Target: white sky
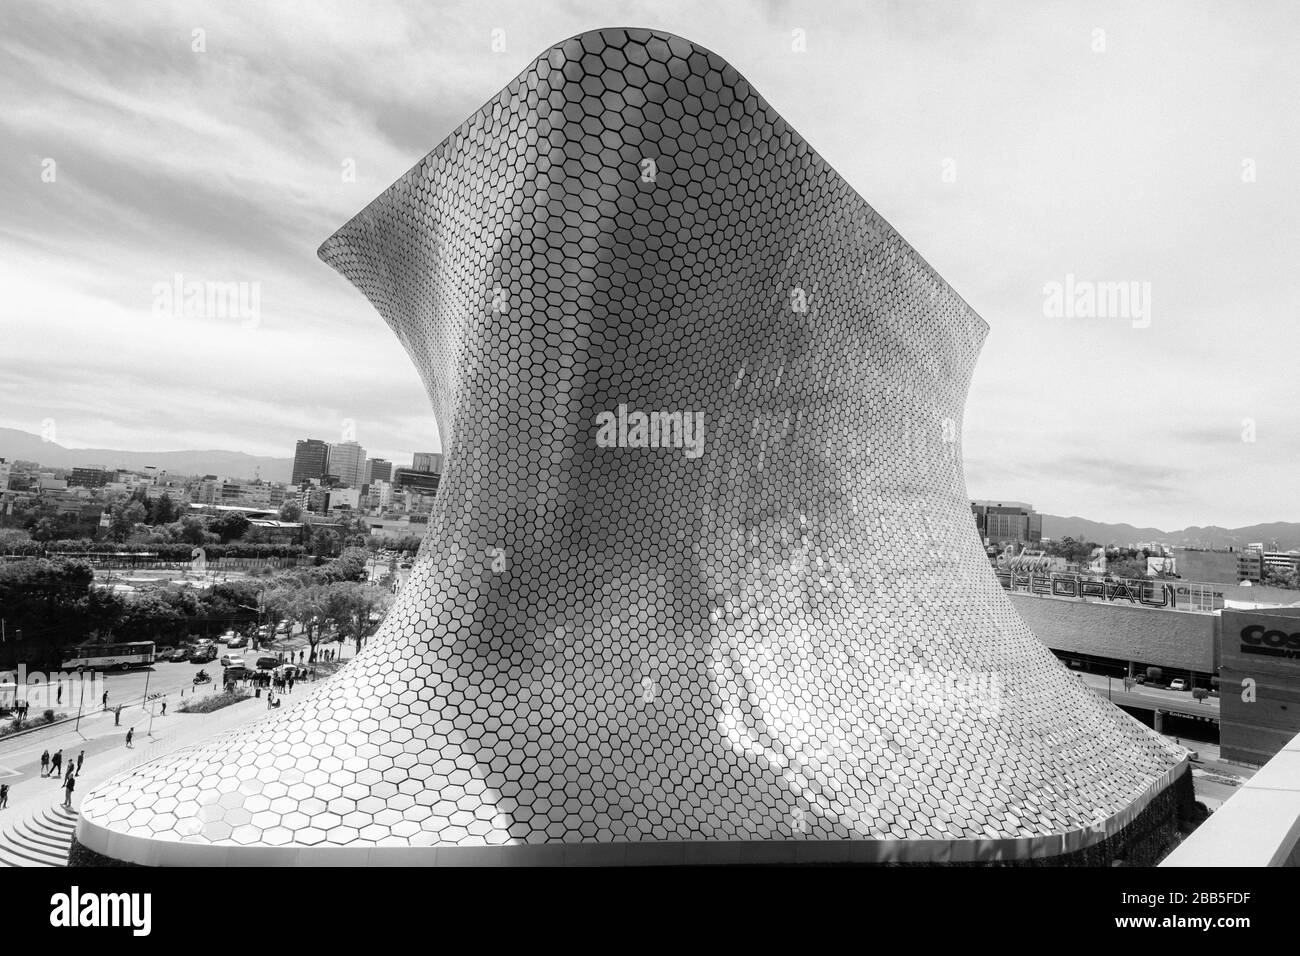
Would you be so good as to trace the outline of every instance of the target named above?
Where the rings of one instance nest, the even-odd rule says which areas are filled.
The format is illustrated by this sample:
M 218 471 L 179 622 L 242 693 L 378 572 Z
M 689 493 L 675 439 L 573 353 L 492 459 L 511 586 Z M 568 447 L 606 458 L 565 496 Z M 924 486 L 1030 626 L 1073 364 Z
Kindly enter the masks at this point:
M 40 433 L 42 419 L 55 419 L 60 444 L 144 450 L 222 448 L 287 457 L 301 436 L 338 440 L 347 418 L 370 454 L 401 462 L 440 445 L 428 404 L 409 359 L 361 295 L 315 258 L 315 247 L 553 43 L 588 28 L 644 25 L 678 33 L 726 57 L 993 327 L 971 389 L 964 438 L 970 495 L 1032 501 L 1041 511 L 1163 527 L 1300 519 L 1291 490 L 1300 444 L 1296 381 L 1300 132 L 1300 5 L 1292 3 L 705 3 L 58 3 L 24 0 L 0 6 L 0 425 Z M 1043 286 L 1071 274 L 1083 280 L 1151 282 L 1151 327 L 1118 318 L 1045 318 Z M 261 321 L 154 317 L 152 288 L 179 273 L 188 280 L 259 282 Z M 807 53 L 791 51 L 793 29 L 806 30 Z M 191 51 L 193 29 L 206 30 L 206 53 Z M 506 52 L 490 49 L 495 28 L 505 29 Z M 57 162 L 55 182 L 41 181 L 44 159 Z M 356 160 L 356 182 L 342 179 L 344 160 Z M 1243 160 L 1253 161 L 1257 181 L 1242 182 Z M 1256 441 L 1241 441 L 1245 418 L 1253 419 Z

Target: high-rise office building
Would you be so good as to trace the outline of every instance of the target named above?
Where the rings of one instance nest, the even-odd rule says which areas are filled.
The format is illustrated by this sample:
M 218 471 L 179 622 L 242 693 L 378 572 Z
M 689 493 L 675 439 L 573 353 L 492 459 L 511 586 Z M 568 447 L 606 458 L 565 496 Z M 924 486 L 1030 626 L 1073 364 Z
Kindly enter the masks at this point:
M 443 458 L 443 453 L 414 453 L 413 460 L 412 469 L 416 471 L 441 474 Z
M 349 487 L 360 489 L 365 482 L 365 468 L 366 462 L 365 449 L 353 440 L 330 445 L 327 471 L 338 478 L 340 483 Z
M 298 440 L 296 447 L 291 483 L 297 485 L 312 479 L 318 479 L 326 474 L 329 454 L 329 446 L 326 442 L 316 439 Z
M 997 545 L 1007 543 L 1040 544 L 1042 539 L 1042 516 L 1034 511 L 1032 505 L 1013 501 L 1001 502 L 982 500 L 971 501 L 971 509 L 980 535 L 987 545 Z
M 379 458 L 372 458 L 367 461 L 365 480 L 366 485 L 380 481 L 391 481 L 392 473 L 392 462 L 388 460 Z

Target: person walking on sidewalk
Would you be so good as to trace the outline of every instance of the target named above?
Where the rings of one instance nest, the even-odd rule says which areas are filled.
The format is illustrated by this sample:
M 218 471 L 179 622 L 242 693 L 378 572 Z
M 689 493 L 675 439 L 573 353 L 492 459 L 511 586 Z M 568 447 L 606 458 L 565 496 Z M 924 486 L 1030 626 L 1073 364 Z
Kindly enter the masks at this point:
M 76 760 L 76 773 L 79 775 L 81 772 L 82 766 L 84 759 L 84 750 L 80 751 Z
M 125 743 L 127 748 L 133 748 L 133 737 L 134 727 L 129 728 L 125 739 Z
M 60 777 L 62 773 L 62 752 L 60 750 L 55 752 L 51 760 L 51 776 Z
M 5 809 L 7 806 L 9 791 L 9 784 L 0 784 L 0 809 Z
M 64 784 L 65 793 L 64 808 L 71 809 L 72 798 L 75 787 L 75 777 L 70 772 Z
M 121 705 L 120 704 L 116 707 L 115 714 L 115 726 L 120 726 Z
M 47 776 L 50 763 L 50 755 L 47 748 L 42 754 L 40 763 L 41 765 L 41 776 Z
M 161 704 L 161 716 L 166 716 L 167 702 L 164 700 Z
M 102 706 L 104 711 L 107 711 L 108 693 L 109 692 L 105 691 L 102 697 Z

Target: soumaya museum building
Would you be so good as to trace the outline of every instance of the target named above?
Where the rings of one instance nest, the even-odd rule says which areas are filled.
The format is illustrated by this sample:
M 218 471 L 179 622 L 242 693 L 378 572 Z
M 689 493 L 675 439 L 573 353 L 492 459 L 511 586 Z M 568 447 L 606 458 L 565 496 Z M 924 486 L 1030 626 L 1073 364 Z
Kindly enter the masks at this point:
M 878 863 L 1147 864 L 1162 858 L 1193 795 L 1188 753 L 1082 685 L 1023 622 L 993 573 L 972 521 L 961 456 L 962 407 L 987 325 L 726 61 L 682 38 L 648 30 L 602 29 L 556 44 L 322 245 L 318 255 L 365 296 L 407 350 L 426 388 L 447 456 L 433 514 L 411 577 L 376 635 L 340 674 L 259 721 L 137 767 L 91 791 L 82 802 L 71 862 L 116 865 Z

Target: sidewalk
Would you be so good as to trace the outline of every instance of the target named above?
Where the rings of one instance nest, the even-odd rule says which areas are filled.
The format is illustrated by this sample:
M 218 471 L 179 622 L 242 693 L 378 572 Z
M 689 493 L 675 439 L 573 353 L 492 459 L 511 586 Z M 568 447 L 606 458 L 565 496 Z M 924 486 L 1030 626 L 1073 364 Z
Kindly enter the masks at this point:
M 64 751 L 64 775 L 70 759 L 74 762 L 78 752 L 85 750 L 86 758 L 82 772 L 77 778 L 72 808 L 77 809 L 85 795 L 113 776 L 179 749 L 267 715 L 265 700 L 255 697 L 208 714 L 174 714 L 154 718 L 152 736 L 148 735 L 148 714 L 138 707 L 122 711 L 122 727 L 113 727 L 110 712 L 106 728 L 92 728 L 87 734 L 86 719 L 82 720 L 82 733 L 67 733 L 0 755 L 0 781 L 11 784 L 8 808 L 0 811 L 0 831 L 13 826 L 46 807 L 63 804 L 62 778 L 40 777 L 39 756 L 44 749 Z M 127 748 L 124 743 L 127 726 L 135 726 L 134 748 Z

